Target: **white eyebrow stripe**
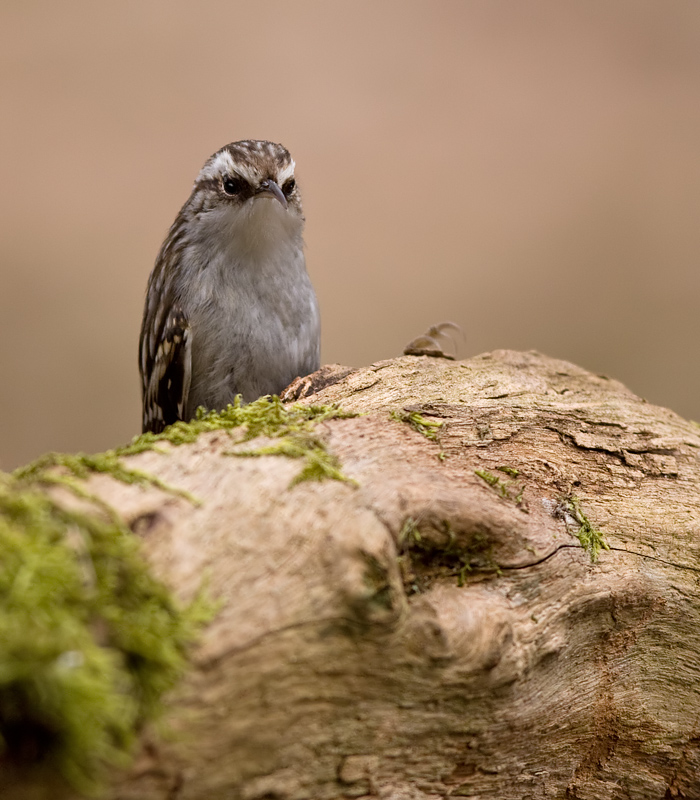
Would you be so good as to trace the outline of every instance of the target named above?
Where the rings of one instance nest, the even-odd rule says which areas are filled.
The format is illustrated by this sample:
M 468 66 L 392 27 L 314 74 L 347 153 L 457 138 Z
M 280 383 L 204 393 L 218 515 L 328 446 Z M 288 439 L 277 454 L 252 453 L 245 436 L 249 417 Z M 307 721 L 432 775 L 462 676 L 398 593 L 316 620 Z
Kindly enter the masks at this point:
M 253 185 L 257 183 L 260 177 L 254 165 L 244 163 L 235 160 L 229 151 L 225 150 L 216 155 L 211 161 L 203 167 L 198 177 L 198 181 L 205 180 L 215 180 L 226 174 L 231 175 L 237 175 Z
M 203 167 L 199 175 L 199 179 L 214 179 L 220 177 L 223 173 L 234 171 L 234 161 L 229 150 L 223 150 L 217 154 L 214 158 Z
M 280 186 L 290 178 L 294 175 L 295 163 L 292 159 L 288 165 L 287 165 L 279 172 L 278 177 Z
M 226 148 L 217 153 L 204 165 L 199 174 L 196 183 L 212 180 L 218 180 L 224 175 L 235 175 L 245 180 L 252 185 L 257 185 L 262 178 L 267 176 L 268 165 L 254 157 L 250 162 L 243 153 L 235 154 Z M 288 162 L 277 171 L 276 180 L 280 186 L 294 176 L 295 166 L 294 160 L 290 158 Z M 266 143 L 257 143 L 250 143 L 249 150 L 253 152 L 257 150 L 270 156 L 271 162 L 269 166 L 275 169 L 274 162 L 278 154 Z M 264 169 L 266 174 L 262 174 Z

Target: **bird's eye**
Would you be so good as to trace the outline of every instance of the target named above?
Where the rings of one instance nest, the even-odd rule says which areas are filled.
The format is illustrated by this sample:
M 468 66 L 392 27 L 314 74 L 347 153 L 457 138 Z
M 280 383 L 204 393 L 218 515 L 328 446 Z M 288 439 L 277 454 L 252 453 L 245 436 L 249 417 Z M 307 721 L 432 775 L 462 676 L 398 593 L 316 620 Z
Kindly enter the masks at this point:
M 222 186 L 225 193 L 230 196 L 234 196 L 239 194 L 245 189 L 245 182 L 241 179 L 229 176 L 225 176 L 222 181 Z
M 294 191 L 296 184 L 295 178 L 291 178 L 285 182 L 282 188 L 284 194 L 287 198 Z

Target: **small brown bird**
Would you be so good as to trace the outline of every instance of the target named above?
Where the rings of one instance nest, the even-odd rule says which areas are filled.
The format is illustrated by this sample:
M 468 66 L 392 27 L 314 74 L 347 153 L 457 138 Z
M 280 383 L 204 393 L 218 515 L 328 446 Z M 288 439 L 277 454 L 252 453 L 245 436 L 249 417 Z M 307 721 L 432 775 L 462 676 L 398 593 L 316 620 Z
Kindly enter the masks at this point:
M 320 320 L 316 297 L 306 270 L 302 236 L 304 219 L 293 159 L 282 145 L 264 141 L 244 140 L 227 145 L 207 160 L 162 246 L 149 279 L 139 345 L 143 409 L 143 430 L 157 432 L 175 421 L 192 419 L 198 406 L 220 411 L 240 393 L 245 403 L 267 394 L 278 394 L 297 377 L 314 372 L 320 365 Z

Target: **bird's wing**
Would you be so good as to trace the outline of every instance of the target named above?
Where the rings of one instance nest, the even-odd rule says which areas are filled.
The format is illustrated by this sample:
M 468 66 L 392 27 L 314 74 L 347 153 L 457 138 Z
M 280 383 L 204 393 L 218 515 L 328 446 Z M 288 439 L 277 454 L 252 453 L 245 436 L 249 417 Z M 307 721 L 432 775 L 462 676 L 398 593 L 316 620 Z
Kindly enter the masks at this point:
M 161 432 L 166 426 L 184 418 L 190 388 L 191 372 L 191 331 L 187 317 L 177 303 L 169 306 L 168 313 L 162 317 L 157 313 L 150 319 L 145 320 L 141 335 L 141 363 L 143 414 L 143 431 Z

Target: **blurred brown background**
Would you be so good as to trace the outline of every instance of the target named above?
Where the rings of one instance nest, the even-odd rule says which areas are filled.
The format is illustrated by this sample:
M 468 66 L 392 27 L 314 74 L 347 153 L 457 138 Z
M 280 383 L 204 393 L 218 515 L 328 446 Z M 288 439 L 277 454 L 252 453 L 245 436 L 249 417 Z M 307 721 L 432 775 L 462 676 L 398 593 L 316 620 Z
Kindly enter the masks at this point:
M 399 354 L 405 343 L 435 322 L 451 318 L 466 330 L 462 357 L 497 348 L 536 349 L 620 379 L 649 400 L 700 420 L 700 317 L 700 4 L 695 0 L 311 0 L 265 2 L 157 0 L 112 3 L 3 0 L 0 10 L 0 464 L 6 470 L 49 449 L 94 451 L 122 443 L 140 430 L 140 405 L 136 355 L 144 289 L 159 245 L 205 159 L 227 141 L 251 137 L 282 141 L 294 154 L 305 200 L 308 265 L 323 308 L 323 361 L 360 365 Z

